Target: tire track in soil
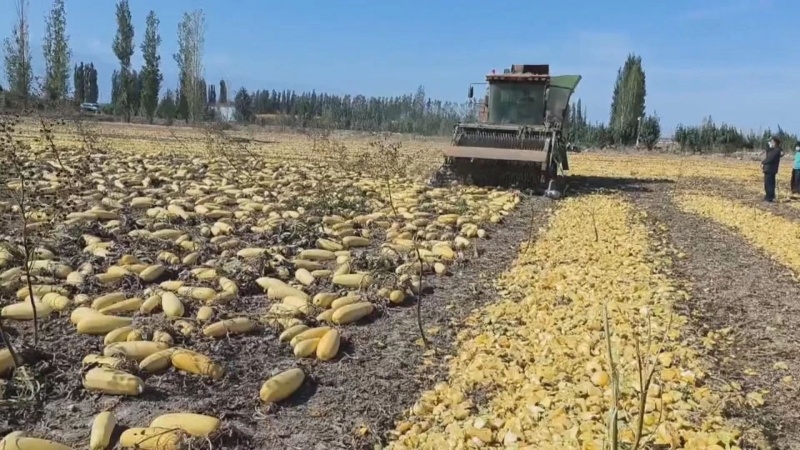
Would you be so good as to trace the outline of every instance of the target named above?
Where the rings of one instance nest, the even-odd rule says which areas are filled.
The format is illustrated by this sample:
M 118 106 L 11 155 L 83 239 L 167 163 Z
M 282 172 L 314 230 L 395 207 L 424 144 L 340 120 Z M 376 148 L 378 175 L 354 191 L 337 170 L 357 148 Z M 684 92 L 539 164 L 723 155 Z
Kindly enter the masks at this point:
M 762 428 L 772 447 L 776 449 L 800 449 L 800 412 L 796 407 L 800 392 L 797 380 L 787 385 L 780 380 L 787 375 L 800 373 L 800 340 L 795 333 L 800 327 L 800 285 L 794 282 L 790 271 L 772 260 L 732 231 L 703 218 L 682 212 L 672 201 L 669 190 L 653 186 L 653 191 L 630 194 L 631 199 L 654 219 L 668 227 L 667 235 L 676 248 L 686 254 L 686 258 L 675 261 L 676 276 L 691 282 L 691 298 L 689 304 L 676 306 L 687 309 L 699 336 L 726 327 L 732 328 L 735 341 L 728 349 L 710 352 L 711 359 L 717 363 L 709 368 L 711 377 L 719 381 L 740 383 L 745 393 L 767 388 L 771 392 L 765 396 L 766 403 L 756 409 L 739 409 L 725 412 L 728 416 Z M 774 370 L 775 362 L 786 362 L 789 371 Z M 758 371 L 756 376 L 745 375 L 747 369 Z

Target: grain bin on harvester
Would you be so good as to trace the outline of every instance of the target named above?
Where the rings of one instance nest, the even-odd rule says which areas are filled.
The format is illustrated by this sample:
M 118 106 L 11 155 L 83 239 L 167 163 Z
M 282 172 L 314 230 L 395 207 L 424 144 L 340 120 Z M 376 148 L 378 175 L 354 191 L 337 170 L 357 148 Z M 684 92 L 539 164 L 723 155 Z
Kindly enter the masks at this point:
M 569 100 L 582 77 L 578 75 L 550 76 L 549 65 L 514 65 L 501 74 L 493 72 L 486 76 L 487 91 L 483 101 L 478 102 L 478 122 L 456 124 L 452 139 L 452 145 L 444 150 L 445 162 L 434 177 L 433 184 L 443 185 L 458 181 L 474 185 L 512 186 L 535 189 L 546 188 L 545 194 L 552 197 L 560 197 L 563 171 L 569 169 L 567 157 L 565 134 L 568 123 Z M 473 98 L 474 90 L 472 84 L 469 89 L 469 98 Z

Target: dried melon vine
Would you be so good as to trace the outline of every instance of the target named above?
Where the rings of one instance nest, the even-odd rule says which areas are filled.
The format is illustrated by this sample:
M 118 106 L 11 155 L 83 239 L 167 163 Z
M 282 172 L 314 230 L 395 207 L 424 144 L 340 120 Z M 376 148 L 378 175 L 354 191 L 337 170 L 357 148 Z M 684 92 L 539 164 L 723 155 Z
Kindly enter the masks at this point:
M 662 271 L 669 262 L 666 252 L 656 247 L 647 227 L 628 204 L 615 196 L 590 196 L 566 199 L 546 230 L 499 280 L 503 299 L 473 314 L 459 338 L 459 352 L 450 364 L 448 380 L 423 393 L 405 420 L 398 423 L 392 449 L 457 449 L 482 447 L 528 449 L 601 449 L 607 441 L 607 419 L 612 397 L 603 320 L 603 305 L 608 305 L 612 349 L 619 374 L 619 442 L 632 443 L 637 419 L 639 378 L 636 361 L 636 335 L 644 358 L 658 362 L 646 400 L 642 442 L 647 448 L 659 443 L 666 448 L 703 449 L 734 449 L 739 432 L 725 423 L 719 412 L 722 396 L 703 385 L 704 374 L 699 356 L 681 338 L 686 319 L 672 313 L 673 303 L 685 296 Z M 654 343 L 649 347 L 643 338 L 649 321 Z

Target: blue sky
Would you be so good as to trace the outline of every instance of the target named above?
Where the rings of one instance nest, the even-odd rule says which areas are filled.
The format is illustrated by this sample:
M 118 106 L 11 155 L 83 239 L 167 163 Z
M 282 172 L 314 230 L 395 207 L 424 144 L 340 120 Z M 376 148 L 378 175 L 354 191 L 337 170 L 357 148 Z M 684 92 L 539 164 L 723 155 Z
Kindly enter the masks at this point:
M 161 22 L 163 68 L 166 86 L 176 86 L 176 67 L 171 55 L 176 51 L 177 25 L 183 12 L 201 7 L 206 15 L 205 73 L 208 80 L 227 79 L 232 87 L 311 90 L 372 95 L 392 95 L 413 92 L 421 83 L 430 97 L 463 102 L 469 82 L 480 81 L 492 69 L 502 69 L 514 63 L 550 63 L 552 74 L 580 73 L 584 78 L 576 93 L 587 106 L 591 121 L 606 121 L 616 72 L 630 51 L 642 56 L 647 78 L 647 110 L 658 113 L 667 132 L 678 123 L 697 124 L 705 115 L 749 130 L 781 124 L 782 128 L 800 133 L 800 2 L 789 0 L 607 0 L 573 0 L 569 2 L 404 0 L 391 2 L 368 0 L 298 0 L 286 1 L 252 0 L 131 0 L 137 46 L 133 65 L 142 65 L 139 48 L 148 10 L 155 10 Z M 114 0 L 66 0 L 69 31 L 74 61 L 93 61 L 99 70 L 101 100 L 108 100 L 111 71 L 118 65 L 110 46 L 115 33 Z M 42 68 L 40 44 L 50 0 L 29 0 L 35 71 Z M 3 14 L 0 35 L 9 36 L 14 14 Z M 0 0 L 0 11 L 13 11 L 14 0 Z

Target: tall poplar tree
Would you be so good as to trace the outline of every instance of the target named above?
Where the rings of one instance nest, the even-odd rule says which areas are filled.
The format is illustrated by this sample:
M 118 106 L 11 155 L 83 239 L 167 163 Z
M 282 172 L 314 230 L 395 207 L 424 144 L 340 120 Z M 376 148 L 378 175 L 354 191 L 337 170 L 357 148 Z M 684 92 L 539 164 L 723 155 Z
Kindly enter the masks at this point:
M 622 145 L 632 145 L 636 140 L 640 121 L 645 119 L 645 99 L 646 95 L 645 76 L 640 55 L 629 54 L 623 66 L 619 71 L 614 89 L 609 126 L 614 137 L 615 142 Z
M 9 92 L 18 97 L 26 103 L 31 93 L 33 80 L 32 67 L 32 60 L 29 37 L 28 8 L 28 0 L 15 0 L 16 16 L 12 31 L 12 36 L 4 40 L 4 62 Z
M 85 76 L 85 83 L 86 101 L 90 103 L 97 103 L 99 98 L 99 92 L 97 71 L 93 64 L 94 63 L 89 63 L 85 71 L 84 78 Z
M 51 10 L 46 19 L 46 28 L 43 46 L 43 53 L 45 65 L 45 72 L 44 89 L 47 96 L 50 100 L 61 100 L 67 98 L 69 83 L 69 70 L 71 53 L 66 32 L 66 14 L 64 0 L 54 0 Z
M 148 121 L 152 124 L 159 102 L 159 95 L 161 84 L 163 80 L 163 75 L 160 70 L 160 56 L 158 50 L 161 43 L 161 38 L 158 32 L 159 19 L 156 17 L 155 12 L 151 10 L 147 17 L 145 35 L 141 47 L 144 63 L 140 73 L 142 82 L 141 93 L 141 103 Z
M 185 120 L 192 122 L 202 120 L 205 107 L 206 92 L 202 82 L 203 64 L 202 60 L 204 44 L 205 18 L 202 9 L 185 13 L 178 27 L 178 52 L 173 56 L 178 65 L 180 74 L 181 103 L 185 102 Z M 179 110 L 183 109 L 179 105 Z
M 74 67 L 73 76 L 73 98 L 76 103 L 81 103 L 85 102 L 87 97 L 86 93 L 87 81 L 85 76 L 86 74 L 86 70 L 82 61 L 79 65 L 77 63 Z
M 222 105 L 226 105 L 228 102 L 228 96 L 227 85 L 225 81 L 226 80 L 221 80 L 220 83 L 220 89 L 219 94 L 218 103 Z
M 116 11 L 117 31 L 113 43 L 112 48 L 120 63 L 120 68 L 118 74 L 117 85 L 111 89 L 117 89 L 116 96 L 115 109 L 122 114 L 127 122 L 131 121 L 132 106 L 131 102 L 133 83 L 131 71 L 131 58 L 134 52 L 134 30 L 128 0 L 119 0 L 116 6 Z

